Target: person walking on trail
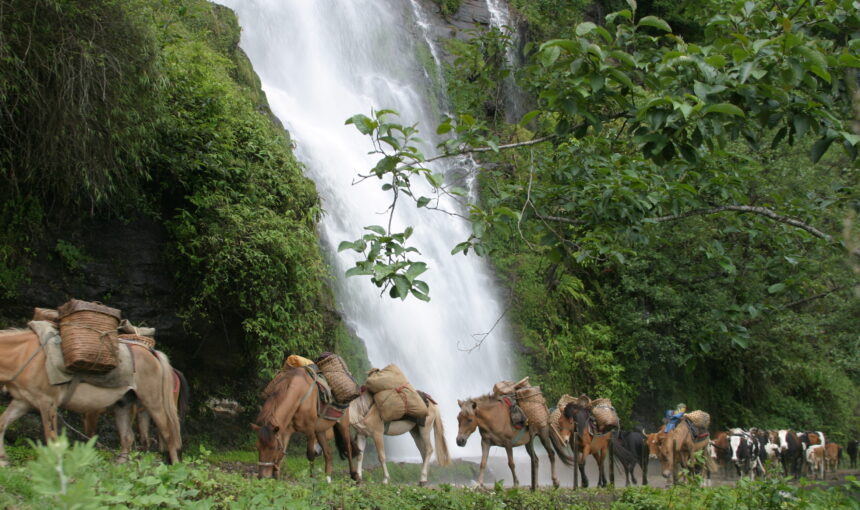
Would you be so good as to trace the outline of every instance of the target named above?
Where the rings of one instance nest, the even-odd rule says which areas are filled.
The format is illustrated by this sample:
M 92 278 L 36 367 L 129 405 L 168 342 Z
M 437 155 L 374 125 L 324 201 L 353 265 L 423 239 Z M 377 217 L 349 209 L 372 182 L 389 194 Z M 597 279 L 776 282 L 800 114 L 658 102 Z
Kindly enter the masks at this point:
M 666 424 L 664 430 L 667 433 L 674 429 L 680 421 L 684 415 L 686 411 L 686 405 L 683 403 L 679 403 L 674 411 L 670 410 L 666 410 Z

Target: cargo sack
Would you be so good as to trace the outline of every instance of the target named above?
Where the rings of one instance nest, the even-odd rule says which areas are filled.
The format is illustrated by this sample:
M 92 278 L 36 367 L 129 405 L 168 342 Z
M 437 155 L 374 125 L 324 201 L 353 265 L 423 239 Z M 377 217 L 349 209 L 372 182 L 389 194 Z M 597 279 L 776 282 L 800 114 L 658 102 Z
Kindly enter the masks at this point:
M 708 413 L 700 410 L 696 410 L 685 414 L 684 417 L 688 420 L 698 429 L 702 432 L 706 432 L 709 430 L 710 422 L 710 417 Z
M 121 311 L 98 303 L 73 299 L 58 308 L 59 328 L 65 367 L 69 370 L 96 373 L 106 373 L 118 366 L 118 328 Z
M 58 314 L 57 310 L 53 309 L 42 308 L 36 307 L 34 310 L 32 321 L 46 321 L 54 323 L 56 325 L 58 318 Z
M 591 401 L 591 414 L 595 417 L 599 431 L 603 432 L 614 428 L 618 428 L 619 424 L 619 418 L 615 409 L 612 404 L 610 399 L 596 399 Z
M 549 424 L 549 411 L 539 386 L 530 386 L 516 390 L 516 397 L 517 403 L 526 415 L 530 424 L 542 428 Z
M 496 383 L 493 388 L 493 393 L 498 396 L 515 394 L 516 390 L 529 386 L 528 379 L 528 376 L 517 382 L 504 380 Z
M 423 399 L 413 387 L 408 382 L 406 384 L 394 389 L 383 390 L 373 394 L 374 401 L 378 408 L 382 419 L 385 422 L 395 421 L 401 419 L 405 416 L 409 416 L 418 419 L 424 419 L 427 417 L 429 410 Z
M 427 406 L 423 399 L 406 378 L 400 369 L 395 364 L 390 364 L 382 369 L 372 369 L 369 373 L 365 386 L 373 394 L 374 400 L 379 409 L 383 421 L 392 421 L 400 419 L 406 415 L 421 419 L 427 418 L 428 410 Z
M 313 360 L 296 355 L 290 355 L 286 360 L 284 365 L 283 370 L 286 370 L 290 368 L 299 368 L 310 365 L 314 364 Z
M 342 404 L 347 404 L 356 398 L 360 395 L 360 388 L 348 369 L 344 360 L 338 355 L 331 353 L 327 353 L 320 357 L 316 363 L 324 377 L 326 378 L 336 401 Z

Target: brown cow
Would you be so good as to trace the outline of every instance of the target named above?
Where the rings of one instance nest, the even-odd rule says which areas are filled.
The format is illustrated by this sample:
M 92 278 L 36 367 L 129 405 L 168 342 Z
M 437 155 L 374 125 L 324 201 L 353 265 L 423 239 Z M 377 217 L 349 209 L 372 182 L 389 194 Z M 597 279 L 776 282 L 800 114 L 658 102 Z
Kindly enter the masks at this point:
M 838 470 L 841 451 L 841 447 L 836 443 L 830 442 L 825 445 L 825 466 L 827 471 L 834 473 Z

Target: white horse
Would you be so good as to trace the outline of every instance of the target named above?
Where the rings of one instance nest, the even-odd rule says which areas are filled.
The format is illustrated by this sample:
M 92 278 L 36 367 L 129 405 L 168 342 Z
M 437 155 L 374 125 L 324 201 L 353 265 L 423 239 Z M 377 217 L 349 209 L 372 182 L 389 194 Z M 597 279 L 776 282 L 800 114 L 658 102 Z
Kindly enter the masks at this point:
M 440 467 L 451 464 L 441 417 L 438 407 L 432 400 L 428 402 L 428 414 L 423 425 L 419 425 L 415 420 L 408 418 L 384 423 L 370 393 L 365 391 L 356 399 L 351 402 L 349 407 L 350 423 L 358 433 L 356 441 L 358 450 L 357 473 L 361 481 L 363 460 L 367 437 L 372 437 L 377 449 L 378 457 L 384 473 L 383 483 L 388 483 L 390 478 L 386 463 L 384 444 L 384 435 L 395 436 L 410 432 L 423 460 L 419 485 L 423 486 L 427 484 L 429 463 L 434 450 L 430 430 L 432 426 L 435 435 L 436 457 Z

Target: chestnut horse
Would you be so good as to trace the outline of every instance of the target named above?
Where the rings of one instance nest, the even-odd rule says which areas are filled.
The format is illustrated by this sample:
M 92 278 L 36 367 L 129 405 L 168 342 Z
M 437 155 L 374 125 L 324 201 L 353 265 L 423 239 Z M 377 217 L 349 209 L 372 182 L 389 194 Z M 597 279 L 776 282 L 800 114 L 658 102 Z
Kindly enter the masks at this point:
M 102 388 L 85 382 L 53 385 L 49 381 L 46 366 L 46 355 L 36 334 L 30 330 L 9 330 L 0 332 L 0 383 L 4 384 L 14 399 L 0 417 L 0 466 L 8 465 L 5 454 L 4 439 L 6 427 L 34 407 L 40 412 L 45 440 L 50 441 L 56 439 L 58 432 L 58 407 L 81 413 L 99 411 L 116 404 L 115 413 L 121 446 L 120 459 L 127 458 L 133 439 L 130 423 L 130 403 L 139 402 L 157 424 L 161 449 L 165 451 L 169 462 L 178 462 L 181 439 L 177 409 L 172 395 L 173 381 L 173 370 L 167 358 L 163 353 L 132 344 L 128 346 L 134 360 L 135 367 L 133 385 L 117 388 Z
M 332 464 L 332 455 L 327 436 L 334 427 L 336 442 L 340 453 L 348 459 L 351 477 L 357 481 L 359 476 L 354 469 L 352 448 L 349 431 L 349 409 L 336 421 L 324 418 L 319 415 L 319 400 L 318 385 L 305 367 L 281 370 L 263 392 L 265 401 L 255 423 L 250 426 L 258 433 L 256 445 L 259 454 L 258 475 L 261 479 L 267 477 L 277 478 L 291 437 L 296 431 L 307 436 L 307 457 L 310 463 L 310 473 L 313 477 L 313 462 L 316 456 L 315 444 L 318 440 L 324 454 L 326 481 L 331 482 Z
M 177 410 L 181 428 L 188 411 L 190 387 L 184 374 L 179 370 L 174 368 L 173 387 L 173 395 Z M 131 410 L 132 420 L 137 419 L 138 433 L 140 437 L 140 449 L 143 451 L 150 451 L 151 445 L 149 430 L 150 424 L 150 417 L 146 410 L 135 404 Z M 83 433 L 88 437 L 94 436 L 97 432 L 98 419 L 105 410 L 101 410 L 83 414 Z
M 444 433 L 444 429 L 438 405 L 431 400 L 427 402 L 428 416 L 420 424 L 414 419 L 407 418 L 383 423 L 379 410 L 370 393 L 365 391 L 356 399 L 351 402 L 349 407 L 350 423 L 357 431 L 357 473 L 360 481 L 362 474 L 362 468 L 367 436 L 372 437 L 377 450 L 378 458 L 383 470 L 383 483 L 387 484 L 390 478 L 387 466 L 384 445 L 384 435 L 395 436 L 409 432 L 422 455 L 422 467 L 419 482 L 420 487 L 427 484 L 430 459 L 434 451 L 431 434 L 431 427 L 435 436 L 437 460 L 440 466 L 450 465 L 450 458 Z
M 623 466 L 636 464 L 638 460 L 634 454 L 625 448 L 617 437 L 613 435 L 613 430 L 597 431 L 597 425 L 593 422 L 591 410 L 574 402 L 567 404 L 559 419 L 560 434 L 563 440 L 570 443 L 573 435 L 575 443 L 571 443 L 577 453 L 577 463 L 583 487 L 588 487 L 589 483 L 585 470 L 585 460 L 589 455 L 593 456 L 598 465 L 599 478 L 597 487 L 605 487 L 607 483 L 604 467 L 604 461 L 611 447 L 617 459 Z M 610 465 L 611 474 L 614 482 L 614 466 Z
M 490 446 L 500 446 L 505 448 L 515 488 L 519 483 L 516 472 L 512 448 L 518 446 L 525 446 L 531 461 L 531 491 L 536 490 L 539 461 L 534 450 L 533 441 L 535 436 L 539 437 L 549 456 L 552 480 L 555 487 L 559 486 L 555 465 L 556 452 L 566 465 L 573 466 L 573 458 L 567 455 L 559 440 L 550 431 L 549 425 L 539 428 L 534 424 L 517 430 L 512 423 L 509 406 L 500 398 L 491 394 L 458 402 L 461 410 L 458 416 L 459 431 L 456 440 L 458 446 L 464 447 L 470 435 L 478 428 L 481 436 L 482 456 L 477 484 L 482 487 Z
M 678 466 L 684 468 L 692 467 L 691 461 L 693 454 L 701 450 L 705 450 L 710 443 L 709 436 L 699 438 L 693 437 L 691 426 L 687 419 L 682 419 L 680 423 L 671 431 L 667 433 L 658 433 L 654 439 L 658 453 L 663 475 L 667 482 L 674 483 L 678 481 Z M 710 475 L 717 468 L 709 454 L 705 451 L 703 468 L 707 477 L 705 485 L 710 485 Z

